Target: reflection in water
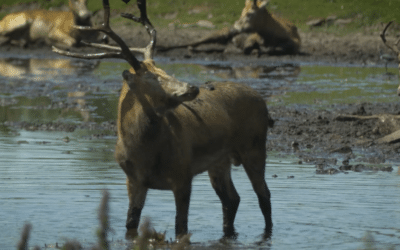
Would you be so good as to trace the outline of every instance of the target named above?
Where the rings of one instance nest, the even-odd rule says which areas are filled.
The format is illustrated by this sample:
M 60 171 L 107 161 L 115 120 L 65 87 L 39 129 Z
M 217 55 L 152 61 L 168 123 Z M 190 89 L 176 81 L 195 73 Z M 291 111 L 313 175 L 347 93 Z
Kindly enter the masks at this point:
M 72 103 L 74 104 L 72 110 L 80 113 L 83 122 L 87 122 L 91 120 L 90 110 L 87 106 L 87 103 L 85 98 L 84 98 L 87 93 L 82 91 L 77 91 L 73 92 L 68 92 L 67 96 L 71 99 Z M 70 108 L 64 108 L 63 111 L 64 113 L 70 111 Z
M 206 68 L 208 70 L 213 74 L 224 79 L 243 79 L 248 78 L 261 79 L 265 78 L 276 79 L 283 79 L 289 77 L 297 77 L 300 72 L 300 66 L 292 64 L 283 64 L 285 65 L 271 66 L 250 66 L 236 67 L 216 65 L 207 65 Z
M 97 61 L 90 63 L 85 63 L 83 64 L 79 61 L 68 59 L 37 59 L 33 58 L 29 59 L 9 59 L 0 59 L 0 75 L 5 77 L 12 78 L 17 78 L 21 79 L 28 78 L 34 81 L 44 81 L 48 80 L 57 81 L 57 76 L 64 76 L 80 74 L 78 73 L 84 71 L 92 70 L 98 66 L 99 62 Z
M 98 67 L 100 61 L 88 61 L 65 59 L 39 59 L 35 58 L 27 59 L 17 59 L 9 58 L 7 59 L 0 59 L 0 76 L 10 79 L 13 84 L 6 84 L 0 85 L 3 93 L 9 95 L 0 95 L 0 117 L 7 121 L 26 121 L 47 122 L 56 121 L 62 118 L 72 119 L 72 121 L 81 121 L 85 122 L 94 121 L 91 117 L 91 112 L 94 108 L 87 101 L 87 95 L 91 95 L 99 90 L 99 87 L 95 86 L 91 83 L 89 87 L 82 85 L 86 82 L 84 77 Z M 22 96 L 14 96 L 17 93 Z M 42 84 L 35 84 L 31 81 L 38 83 Z

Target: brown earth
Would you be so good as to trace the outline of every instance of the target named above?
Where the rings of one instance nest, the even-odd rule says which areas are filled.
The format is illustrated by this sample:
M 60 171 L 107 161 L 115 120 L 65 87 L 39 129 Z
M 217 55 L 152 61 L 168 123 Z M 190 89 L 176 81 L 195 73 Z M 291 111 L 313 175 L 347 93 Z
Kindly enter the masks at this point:
M 194 52 L 187 49 L 177 49 L 164 52 L 158 51 L 156 56 L 168 57 L 178 59 L 190 59 L 188 58 L 215 60 L 232 60 L 241 59 L 250 60 L 260 58 L 269 61 L 283 61 L 320 62 L 354 64 L 361 64 L 365 65 L 382 63 L 379 58 L 379 52 L 380 48 L 384 53 L 391 53 L 384 45 L 379 35 L 386 24 L 382 24 L 372 27 L 366 28 L 362 31 L 341 36 L 324 32 L 323 28 L 305 32 L 300 31 L 302 43 L 300 55 L 274 55 L 274 51 L 264 48 L 259 55 L 253 52 L 253 55 L 245 56 L 234 49 L 229 53 L 220 53 L 225 49 L 224 45 L 211 44 L 199 46 Z M 197 27 L 190 28 L 166 28 L 157 30 L 157 46 L 164 47 L 186 44 L 192 41 L 196 41 L 215 30 L 208 30 Z M 126 41 L 129 46 L 136 47 L 145 47 L 149 41 L 149 36 L 144 28 L 138 25 L 121 25 L 114 28 L 115 32 L 121 36 Z M 35 54 L 52 53 L 40 43 L 32 46 L 26 50 Z M 0 52 L 19 50 L 19 48 L 14 46 L 4 46 L 0 48 Z M 393 25 L 388 32 L 387 37 L 390 42 L 395 42 L 396 37 L 389 32 L 396 30 Z M 82 50 L 81 47 L 75 50 Z
M 300 32 L 302 43 L 300 55 L 273 56 L 273 52 L 267 49 L 263 49 L 260 57 L 269 61 L 282 61 L 286 60 L 295 61 L 317 62 L 370 64 L 379 63 L 379 51 L 381 48 L 383 52 L 390 53 L 384 45 L 379 35 L 383 29 L 385 24 L 381 24 L 374 27 L 371 27 L 363 31 L 342 36 L 338 36 L 331 33 L 327 33 L 320 29 L 314 31 Z M 183 29 L 167 29 L 157 30 L 157 45 L 164 47 L 185 44 L 191 41 L 199 40 L 201 38 L 212 32 L 212 31 L 199 28 Z M 210 59 L 224 59 L 228 60 L 243 57 L 242 53 L 234 53 L 224 54 L 220 53 L 225 47 L 221 45 L 203 45 L 195 49 L 199 52 L 194 53 L 186 49 L 180 49 L 164 52 L 158 52 L 158 56 L 165 56 L 177 58 L 202 58 L 206 57 Z M 149 38 L 145 30 L 138 28 L 132 29 L 131 27 L 121 26 L 117 32 L 127 39 L 130 45 L 135 46 L 145 46 Z M 394 42 L 395 38 L 390 33 L 393 27 L 391 28 L 387 36 L 388 40 Z M 258 57 L 254 53 L 251 57 Z
M 343 119 L 338 116 L 344 114 L 351 115 L 400 114 L 400 102 L 392 103 L 335 104 L 324 110 L 320 110 L 309 106 L 274 106 L 268 107 L 275 122 L 275 127 L 269 131 L 268 146 L 268 151 L 276 151 L 282 154 L 296 154 L 301 161 L 316 164 L 317 172 L 331 174 L 337 171 L 360 170 L 374 170 L 377 165 L 385 162 L 394 167 L 398 166 L 400 162 L 400 140 L 396 140 L 390 143 L 378 143 L 378 139 L 400 128 L 395 125 L 389 128 L 377 119 L 362 120 L 352 119 Z M 210 45 L 199 47 L 197 52 L 181 49 L 156 53 L 160 57 L 167 57 L 171 60 L 194 60 L 243 61 L 259 64 L 263 63 L 286 62 L 294 63 L 299 62 L 322 63 L 346 65 L 352 64 L 363 65 L 385 65 L 379 58 L 379 49 L 386 51 L 379 35 L 381 28 L 377 27 L 374 31 L 351 34 L 339 37 L 331 34 L 318 31 L 314 32 L 301 32 L 302 46 L 300 55 L 289 55 L 278 56 L 270 55 L 267 49 L 259 56 L 254 54 L 247 56 L 239 53 L 220 53 L 224 48 L 220 45 Z M 158 45 L 165 46 L 181 44 L 198 39 L 212 31 L 197 28 L 179 29 L 170 29 L 166 28 L 157 31 Z M 0 56 L 5 57 L 18 53 L 36 57 L 57 57 L 48 48 L 39 44 L 26 49 L 9 46 L 0 47 Z M 130 46 L 145 46 L 149 38 L 145 30 L 138 26 L 134 28 L 123 26 L 116 28 L 116 32 L 124 38 Z M 85 125 L 69 125 L 52 123 L 48 124 L 15 124 L 4 122 L 8 126 L 26 129 L 61 130 L 72 131 L 77 128 Z M 114 120 L 98 126 L 106 130 L 115 130 Z M 90 51 L 91 49 L 78 48 L 73 50 Z M 355 162 L 368 165 L 355 166 Z M 395 87 L 392 94 L 396 94 Z

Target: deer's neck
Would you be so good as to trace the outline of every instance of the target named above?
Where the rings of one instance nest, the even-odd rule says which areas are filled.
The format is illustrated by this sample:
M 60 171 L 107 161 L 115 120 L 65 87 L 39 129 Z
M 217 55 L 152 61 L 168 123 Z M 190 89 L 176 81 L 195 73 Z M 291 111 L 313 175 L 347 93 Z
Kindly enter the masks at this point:
M 118 135 L 122 136 L 126 133 L 134 133 L 136 134 L 143 130 L 143 127 L 145 127 L 149 124 L 154 124 L 158 122 L 162 119 L 159 113 L 162 108 L 154 106 L 152 102 L 142 93 L 135 93 L 131 90 L 130 90 L 128 85 L 125 82 L 121 91 L 119 102 L 118 117 Z

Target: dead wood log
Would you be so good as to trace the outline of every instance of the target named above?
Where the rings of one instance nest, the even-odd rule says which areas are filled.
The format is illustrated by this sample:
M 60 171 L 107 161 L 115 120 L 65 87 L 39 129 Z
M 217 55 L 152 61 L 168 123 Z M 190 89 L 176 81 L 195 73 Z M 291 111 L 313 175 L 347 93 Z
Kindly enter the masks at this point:
M 400 142 L 400 130 L 398 130 L 394 132 L 375 141 L 378 143 L 381 144 L 389 143 L 393 143 Z
M 380 114 L 378 115 L 365 116 L 359 115 L 339 115 L 334 119 L 340 121 L 347 121 L 368 120 L 372 120 L 377 119 L 377 124 L 373 130 L 373 132 L 383 134 L 389 134 L 375 141 L 377 143 L 392 143 L 400 141 L 400 115 Z M 370 142 L 369 141 L 360 141 L 360 143 Z

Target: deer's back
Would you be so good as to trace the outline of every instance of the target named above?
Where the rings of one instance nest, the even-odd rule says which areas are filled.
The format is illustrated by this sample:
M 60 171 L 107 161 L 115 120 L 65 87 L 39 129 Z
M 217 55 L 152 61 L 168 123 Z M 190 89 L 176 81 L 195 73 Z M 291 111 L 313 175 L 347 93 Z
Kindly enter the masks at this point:
M 243 84 L 231 82 L 218 82 L 204 85 L 200 89 L 199 95 L 193 101 L 184 103 L 178 111 L 185 110 L 184 113 L 191 113 L 191 115 L 183 115 L 191 119 L 196 118 L 195 124 L 203 125 L 202 123 L 213 125 L 216 123 L 222 122 L 224 127 L 228 126 L 235 130 L 250 127 L 254 128 L 256 127 L 265 128 L 268 124 L 268 112 L 266 104 L 262 97 L 253 89 Z M 251 124 L 252 121 L 257 121 L 256 124 Z
M 62 11 L 34 10 L 22 11 L 24 12 L 13 13 L 6 16 L 0 21 L 0 34 L 4 35 L 8 35 L 11 33 L 16 33 L 17 30 L 26 28 L 29 33 L 29 39 L 34 40 L 41 38 L 47 38 L 50 32 L 61 32 L 69 35 L 72 31 L 72 27 L 74 24 L 73 12 Z M 15 39 L 19 39 L 16 36 Z M 53 30 L 57 29 L 58 31 Z
M 201 88 L 200 93 L 196 99 L 190 102 L 185 103 L 178 108 L 174 113 L 176 119 L 168 119 L 171 121 L 180 123 L 178 126 L 173 126 L 174 130 L 174 134 L 180 135 L 181 139 L 192 152 L 193 157 L 192 161 L 196 166 L 193 167 L 194 174 L 207 170 L 207 168 L 222 157 L 239 155 L 243 155 L 257 147 L 261 148 L 265 147 L 267 129 L 270 121 L 266 104 L 262 97 L 254 90 L 242 84 L 234 83 L 225 82 L 212 84 L 206 88 Z

